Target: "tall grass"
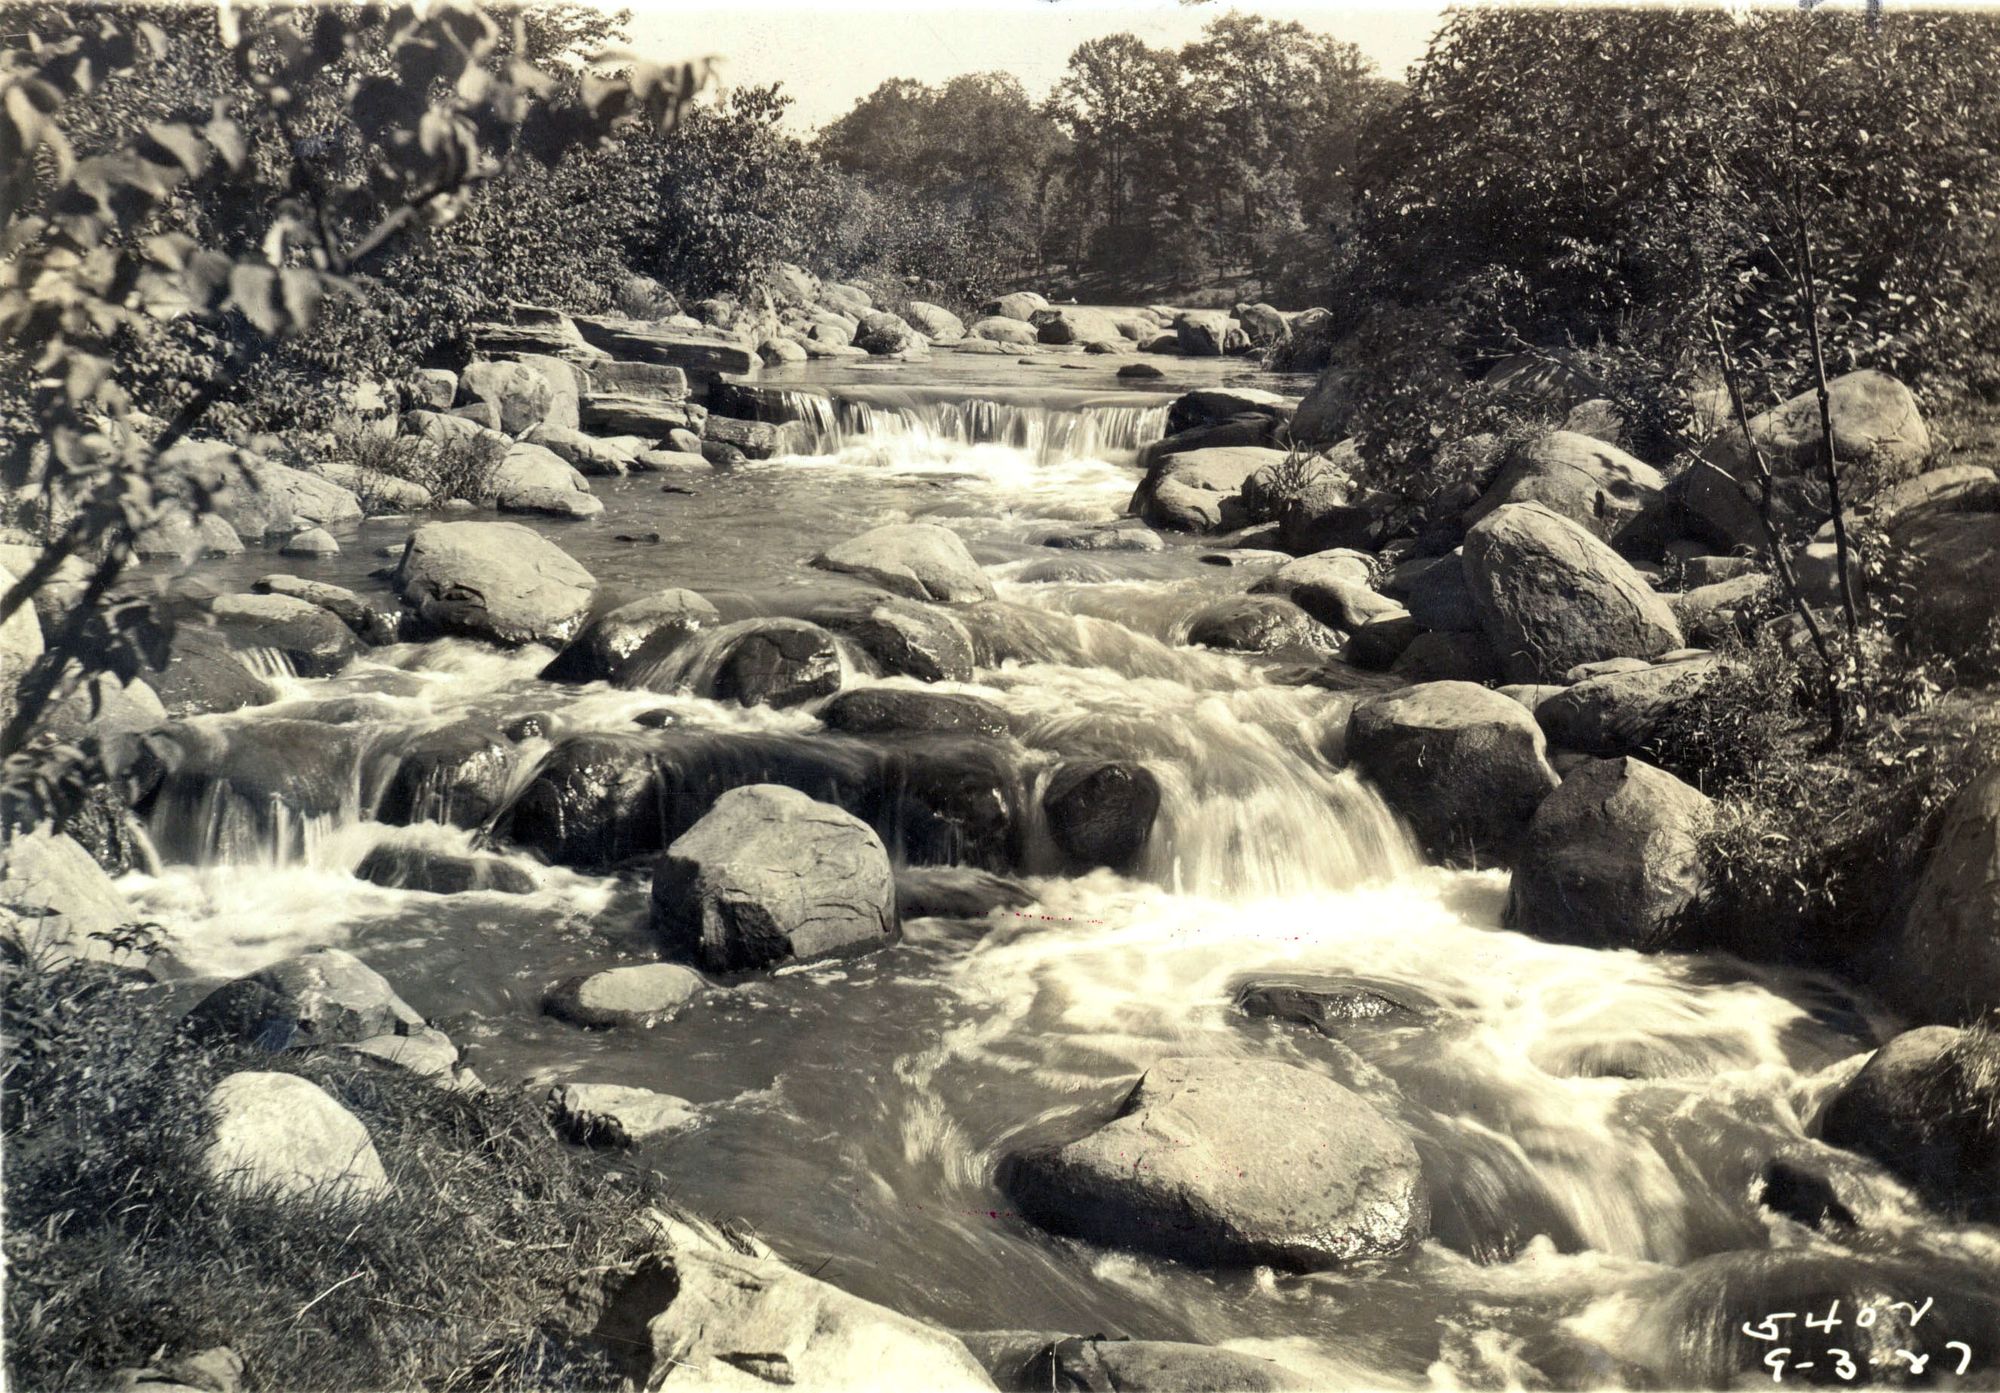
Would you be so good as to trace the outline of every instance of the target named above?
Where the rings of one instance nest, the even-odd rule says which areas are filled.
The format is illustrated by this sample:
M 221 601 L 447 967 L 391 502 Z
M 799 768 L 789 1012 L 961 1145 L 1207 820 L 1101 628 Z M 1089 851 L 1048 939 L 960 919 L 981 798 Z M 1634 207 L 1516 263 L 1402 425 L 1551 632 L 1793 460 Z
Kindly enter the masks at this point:
M 665 1201 L 658 1178 L 564 1146 L 529 1099 L 509 1092 L 461 1093 L 338 1052 L 273 1055 L 230 1044 L 198 1044 L 179 1031 L 165 989 L 143 975 L 91 963 L 51 967 L 14 948 L 0 960 L 0 1024 L 6 1031 L 0 1114 L 5 1136 L 6 1373 L 11 1387 L 40 1390 L 104 1388 L 110 1371 L 226 1343 L 247 1360 L 252 1387 L 300 1390 L 513 1388 L 579 1389 L 617 1386 L 613 1360 L 567 1339 L 558 1316 L 578 1275 L 606 1268 L 646 1247 L 640 1215 Z M 198 1172 L 204 1096 L 218 1079 L 243 1068 L 295 1072 L 322 1086 L 368 1126 L 392 1183 L 392 1194 L 371 1208 L 288 1205 L 221 1195 Z

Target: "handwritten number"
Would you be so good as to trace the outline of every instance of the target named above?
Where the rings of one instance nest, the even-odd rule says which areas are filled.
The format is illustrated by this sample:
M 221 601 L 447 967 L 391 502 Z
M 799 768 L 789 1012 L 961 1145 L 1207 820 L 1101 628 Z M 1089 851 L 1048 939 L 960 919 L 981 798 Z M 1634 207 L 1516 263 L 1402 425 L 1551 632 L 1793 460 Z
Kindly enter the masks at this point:
M 1779 1347 L 1770 1351 L 1764 1358 L 1763 1363 L 1773 1371 L 1774 1383 L 1781 1383 L 1786 1359 L 1791 1351 L 1788 1347 Z
M 1836 1373 L 1842 1380 L 1852 1380 L 1857 1371 L 1857 1367 L 1852 1360 L 1848 1351 L 1837 1348 L 1832 1348 L 1827 1352 L 1837 1358 Z
M 1890 1309 L 1904 1309 L 1911 1313 L 1910 1325 L 1913 1329 L 1929 1311 L 1934 1303 L 1934 1298 L 1927 1298 L 1920 1308 L 1906 1302 L 1892 1303 Z
M 1773 1341 L 1782 1337 L 1776 1323 L 1781 1320 L 1789 1320 L 1795 1318 L 1796 1313 L 1772 1313 L 1765 1317 L 1760 1327 L 1753 1328 L 1746 1320 L 1741 1327 L 1744 1333 L 1752 1338 L 1768 1341 Z
M 1843 1323 L 1838 1317 L 1839 1299 L 1834 1299 L 1824 1319 L 1818 1319 L 1808 1313 L 1805 1319 L 1805 1325 L 1808 1329 L 1829 1330 Z
M 1958 1341 L 1951 1341 L 1946 1344 L 1947 1349 L 1955 1348 L 1963 1351 L 1960 1363 L 1955 1373 L 1962 1376 L 1967 1372 L 1972 1358 L 1972 1350 L 1969 1345 Z
M 1906 1350 L 1898 1349 L 1893 1354 L 1903 1357 L 1909 1362 L 1911 1371 L 1914 1375 L 1921 1375 L 1924 1371 L 1930 1357 L 1928 1354 L 1919 1356 Z

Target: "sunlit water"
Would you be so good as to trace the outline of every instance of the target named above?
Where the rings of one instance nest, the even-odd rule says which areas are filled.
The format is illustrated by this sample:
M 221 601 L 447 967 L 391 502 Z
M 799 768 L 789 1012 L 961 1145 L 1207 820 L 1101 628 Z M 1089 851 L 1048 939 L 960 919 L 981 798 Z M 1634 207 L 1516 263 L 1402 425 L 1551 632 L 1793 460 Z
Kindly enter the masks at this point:
M 1353 697 L 1175 641 L 1189 613 L 1257 572 L 1204 564 L 1205 546 L 1089 556 L 1107 578 L 1077 585 L 1019 581 L 1053 528 L 1121 517 L 1137 473 L 1130 453 L 1164 418 L 1142 402 L 1091 421 L 1070 401 L 1036 419 L 1030 392 L 989 407 L 838 380 L 851 396 L 810 427 L 815 453 L 711 476 L 679 495 L 649 476 L 597 483 L 608 511 L 590 524 L 536 522 L 611 586 L 636 594 L 680 584 L 713 597 L 729 617 L 791 612 L 848 584 L 804 564 L 821 547 L 881 522 L 926 518 L 957 528 L 998 581 L 1002 599 L 967 619 L 1010 656 L 964 685 L 1006 709 L 1030 768 L 1061 755 L 1136 758 L 1160 776 L 1165 804 L 1135 875 L 1030 876 L 1036 903 L 976 921 L 917 919 L 894 949 L 791 970 L 714 994 L 652 1031 L 582 1033 L 538 1013 L 545 986 L 575 971 L 648 958 L 644 881 L 535 865 L 535 894 L 432 896 L 366 885 L 350 871 L 384 838 L 471 851 L 479 834 L 431 823 L 393 830 L 367 820 L 403 740 L 463 717 L 555 712 L 564 732 L 632 730 L 639 714 L 665 710 L 679 727 L 808 741 L 824 738 L 812 710 L 742 709 L 687 696 L 539 683 L 542 649 L 505 655 L 454 641 L 381 650 L 325 682 L 282 677 L 280 706 L 200 722 L 217 739 L 273 717 L 323 718 L 353 749 L 329 812 L 274 830 L 212 788 L 163 812 L 153 831 L 182 858 L 132 885 L 195 971 L 234 974 L 317 943 L 353 948 L 455 1037 L 486 1081 L 505 1088 L 572 1078 L 638 1084 L 688 1097 L 703 1125 L 641 1152 L 697 1208 L 743 1219 L 788 1256 L 858 1294 L 962 1328 L 1027 1327 L 1217 1342 L 1275 1359 L 1321 1387 L 1588 1385 L 1669 1379 L 1687 1265 L 1731 1253 L 1757 1263 L 1828 1245 L 1757 1205 L 1758 1175 L 1771 1156 L 1823 1153 L 1806 1135 L 1814 1113 L 1887 1021 L 1828 981 L 1721 961 L 1550 946 L 1498 928 L 1505 876 L 1428 869 L 1373 791 L 1325 758 Z M 1078 1112 L 1100 1115 L 1150 1062 L 1168 1054 L 1280 1059 L 1327 1071 L 1399 1119 L 1418 1143 L 1432 1196 L 1434 1236 L 1412 1255 L 1309 1277 L 1209 1272 L 1050 1238 L 1011 1213 L 992 1176 L 1010 1147 L 1076 1130 Z M 1348 976 L 1422 1009 L 1415 1022 L 1361 1023 L 1337 1043 L 1235 1011 L 1239 983 L 1271 973 Z M 1865 1176 L 1875 1245 L 1944 1290 L 1997 1262 L 1992 1231 L 1938 1225 L 1892 1182 Z M 260 551 L 203 569 L 219 585 L 286 568 L 386 596 L 378 549 L 401 542 L 407 522 L 375 521 L 344 538 L 343 557 L 307 564 Z M 517 786 L 548 745 L 526 744 Z

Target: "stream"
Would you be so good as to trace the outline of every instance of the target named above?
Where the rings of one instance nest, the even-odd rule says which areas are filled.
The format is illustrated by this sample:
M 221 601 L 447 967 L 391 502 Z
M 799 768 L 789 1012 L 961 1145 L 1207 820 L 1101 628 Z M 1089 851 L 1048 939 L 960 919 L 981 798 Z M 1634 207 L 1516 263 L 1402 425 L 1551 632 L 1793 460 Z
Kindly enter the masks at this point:
M 705 997 L 653 1030 L 582 1031 L 540 1013 L 544 989 L 569 974 L 652 958 L 644 877 L 553 868 L 498 842 L 541 880 L 535 893 L 432 895 L 364 883 L 352 869 L 383 838 L 466 850 L 478 834 L 436 823 L 392 830 L 368 818 L 403 741 L 447 723 L 545 713 L 559 732 L 634 731 L 641 713 L 688 735 L 827 742 L 812 708 L 742 708 L 688 696 L 540 682 L 547 649 L 504 653 L 455 639 L 374 649 L 333 679 L 277 675 L 280 704 L 198 720 L 220 739 L 276 718 L 322 721 L 361 751 L 339 813 L 276 829 L 232 814 L 226 789 L 155 813 L 158 873 L 124 881 L 195 973 L 236 975 L 316 944 L 352 950 L 451 1035 L 489 1086 L 580 1080 L 647 1086 L 695 1103 L 702 1124 L 637 1150 L 692 1208 L 740 1220 L 806 1271 L 898 1310 L 960 1329 L 1028 1328 L 1199 1341 L 1269 1356 L 1318 1388 L 1656 1386 L 1701 1373 L 1700 1331 L 1766 1314 L 1715 1290 L 1753 1290 L 1787 1264 L 1878 1265 L 1898 1300 L 1977 1289 L 2000 1265 L 1994 1229 L 1945 1224 L 1887 1179 L 1809 1138 L 1813 1114 L 1896 1021 L 1849 984 L 1715 957 L 1603 951 L 1545 943 L 1499 928 L 1507 876 L 1428 867 L 1380 798 L 1336 761 L 1348 707 L 1382 678 L 1298 686 L 1281 664 L 1186 646 L 1187 618 L 1205 603 L 1241 592 L 1280 557 L 1212 564 L 1216 541 L 1169 537 L 1163 552 L 1067 552 L 1041 545 L 1052 530 L 1120 518 L 1175 393 L 1206 382 L 1304 391 L 1231 360 L 1165 361 L 1167 379 L 1135 384 L 1094 361 L 942 355 L 926 366 L 800 364 L 762 380 L 823 393 L 796 431 L 801 453 L 695 479 L 691 496 L 649 473 L 592 482 L 607 511 L 588 523 L 519 517 L 632 598 L 672 585 L 700 591 L 730 619 L 787 612 L 855 585 L 806 565 L 823 548 L 883 522 L 935 521 L 960 532 L 1001 595 L 965 621 L 1004 634 L 1009 658 L 958 685 L 1003 707 L 1030 771 L 1065 755 L 1139 760 L 1158 775 L 1164 799 L 1147 851 L 1132 874 L 1059 875 L 1032 827 L 1015 866 L 1036 903 L 977 919 L 909 919 L 898 945 L 861 957 L 795 966 Z M 1206 1270 L 1049 1236 L 1013 1213 L 993 1174 L 1007 1152 L 1101 1114 L 1151 1062 L 1169 1054 L 1274 1059 L 1328 1072 L 1397 1120 L 1416 1142 L 1432 1197 L 1432 1237 L 1407 1255 L 1304 1276 Z M 1234 1009 L 1242 981 L 1289 974 L 1357 980 L 1417 1010 L 1349 1026 L 1339 1042 Z M 1863 1256 L 1760 1205 L 1763 1167 L 1781 1155 L 1848 1169 L 1869 1203 Z M 341 534 L 342 556 L 306 562 L 261 547 L 196 569 L 222 591 L 281 569 L 347 586 L 390 606 L 382 548 L 399 546 L 412 521 L 377 518 Z M 1077 579 L 1036 579 L 1054 557 L 1078 561 Z M 548 746 L 528 741 L 517 782 Z

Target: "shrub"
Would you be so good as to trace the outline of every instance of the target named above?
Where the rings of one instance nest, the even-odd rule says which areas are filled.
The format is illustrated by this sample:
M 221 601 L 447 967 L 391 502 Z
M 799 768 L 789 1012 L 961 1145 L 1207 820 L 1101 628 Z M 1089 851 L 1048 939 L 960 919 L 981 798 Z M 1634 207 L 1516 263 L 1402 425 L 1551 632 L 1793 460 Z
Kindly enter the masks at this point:
M 517 1093 L 451 1091 L 404 1073 L 336 1052 L 270 1055 L 241 1046 L 197 1046 L 178 1033 L 168 991 L 142 974 L 92 963 L 55 966 L 27 959 L 16 947 L 0 959 L 0 1021 L 6 1026 L 4 1055 L 6 1370 L 12 1386 L 42 1390 L 105 1387 L 110 1370 L 226 1343 L 245 1358 L 257 1387 L 299 1389 L 615 1386 L 610 1366 L 547 1335 L 577 1275 L 626 1256 L 636 1244 L 640 1212 L 663 1201 L 657 1178 L 563 1145 L 533 1103 Z M 242 1068 L 296 1072 L 323 1087 L 368 1125 L 395 1189 L 369 1212 L 347 1214 L 228 1198 L 202 1183 L 195 1150 L 203 1097 L 219 1078 Z
M 328 461 L 355 470 L 353 487 L 366 512 L 394 511 L 393 500 L 381 486 L 382 481 L 397 480 L 421 485 L 438 502 L 456 498 L 483 505 L 493 498 L 492 477 L 505 456 L 505 448 L 490 436 L 384 436 L 350 420 L 335 423 Z

